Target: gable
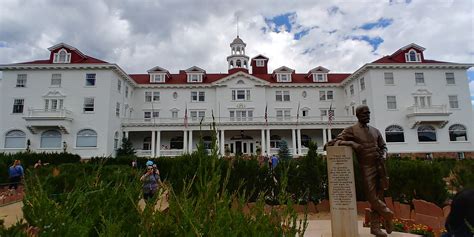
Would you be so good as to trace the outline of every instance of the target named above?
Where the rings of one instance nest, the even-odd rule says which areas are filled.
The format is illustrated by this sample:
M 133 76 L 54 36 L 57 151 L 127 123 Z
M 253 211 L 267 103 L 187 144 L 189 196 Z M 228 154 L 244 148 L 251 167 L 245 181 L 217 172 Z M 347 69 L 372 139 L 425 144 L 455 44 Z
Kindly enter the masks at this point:
M 213 82 L 214 85 L 219 86 L 242 86 L 246 87 L 248 84 L 249 88 L 251 86 L 260 86 L 267 85 L 270 83 L 266 81 L 257 77 L 251 75 L 245 72 L 240 71 L 240 72 L 235 73 L 218 80 L 219 81 Z

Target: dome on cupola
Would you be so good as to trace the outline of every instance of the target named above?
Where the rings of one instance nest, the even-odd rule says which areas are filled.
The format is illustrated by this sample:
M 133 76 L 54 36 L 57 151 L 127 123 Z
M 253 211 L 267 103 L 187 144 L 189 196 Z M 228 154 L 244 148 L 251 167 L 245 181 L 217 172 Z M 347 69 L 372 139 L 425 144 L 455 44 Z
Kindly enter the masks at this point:
M 236 44 L 241 44 L 246 45 L 243 41 L 238 35 L 233 41 L 231 44 L 231 45 Z

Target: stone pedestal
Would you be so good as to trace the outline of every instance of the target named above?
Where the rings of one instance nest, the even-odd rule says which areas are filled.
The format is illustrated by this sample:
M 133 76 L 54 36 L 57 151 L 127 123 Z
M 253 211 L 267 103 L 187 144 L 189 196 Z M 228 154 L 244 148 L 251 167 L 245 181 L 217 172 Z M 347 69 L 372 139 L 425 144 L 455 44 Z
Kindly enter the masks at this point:
M 329 192 L 331 219 L 331 232 L 333 237 L 355 237 L 359 236 L 358 231 L 357 218 L 356 197 L 353 162 L 352 152 L 352 148 L 347 146 L 333 146 L 331 147 L 327 147 L 327 160 L 328 170 Z

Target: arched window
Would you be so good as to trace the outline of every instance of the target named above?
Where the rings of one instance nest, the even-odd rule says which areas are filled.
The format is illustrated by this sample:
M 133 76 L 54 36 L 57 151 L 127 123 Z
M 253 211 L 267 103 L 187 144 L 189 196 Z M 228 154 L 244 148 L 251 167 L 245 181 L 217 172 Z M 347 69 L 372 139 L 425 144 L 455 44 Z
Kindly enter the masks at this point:
M 302 134 L 301 137 L 301 145 L 304 147 L 309 147 L 309 143 L 311 140 L 311 139 L 308 135 Z
M 467 134 L 466 127 L 463 125 L 459 124 L 455 124 L 449 127 L 449 133 L 450 141 L 467 141 Z
M 90 129 L 83 129 L 77 133 L 76 146 L 77 147 L 97 147 L 97 134 L 94 130 Z M 117 133 L 116 133 L 117 135 L 119 134 Z M 118 140 L 118 135 L 117 138 Z
M 241 66 L 241 60 L 236 60 L 236 67 L 240 68 Z
M 248 67 L 247 62 L 248 61 L 244 60 L 244 67 L 247 68 Z
M 211 149 L 212 147 L 212 137 L 210 136 L 205 136 L 201 139 L 203 139 L 203 144 L 205 149 Z
M 114 149 L 117 150 L 119 146 L 119 133 L 117 130 L 114 135 Z
M 11 130 L 13 131 L 9 131 L 5 136 L 5 148 L 25 148 L 26 146 L 26 135 L 23 131 L 19 130 Z
M 68 53 L 64 48 L 58 51 L 58 52 L 54 54 L 54 63 L 69 63 L 70 61 L 71 55 L 72 54 Z
M 386 128 L 385 131 L 386 142 L 404 142 L 404 132 L 402 127 L 397 125 L 391 125 Z
M 43 148 L 61 148 L 62 146 L 62 136 L 60 132 L 56 130 L 50 130 L 43 132 L 41 135 L 40 147 Z
M 145 137 L 143 141 L 143 150 L 151 150 L 151 137 Z
M 170 143 L 170 148 L 173 149 L 183 149 L 183 140 L 184 140 L 182 136 L 178 137 L 171 138 Z
M 418 127 L 418 138 L 419 142 L 432 142 L 437 141 L 436 132 L 435 128 L 431 126 L 427 125 L 423 126 Z
M 232 59 L 229 63 L 230 68 L 233 68 L 234 66 Z
M 278 148 L 280 147 L 281 137 L 277 135 L 272 135 L 270 138 L 270 147 L 273 148 Z

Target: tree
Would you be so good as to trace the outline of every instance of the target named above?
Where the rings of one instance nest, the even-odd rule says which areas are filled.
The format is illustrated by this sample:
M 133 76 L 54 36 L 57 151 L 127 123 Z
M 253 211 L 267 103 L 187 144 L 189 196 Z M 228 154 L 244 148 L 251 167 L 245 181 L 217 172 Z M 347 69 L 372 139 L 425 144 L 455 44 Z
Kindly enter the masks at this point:
M 314 158 L 316 158 L 318 156 L 317 151 L 317 143 L 313 141 L 309 141 L 308 148 L 308 150 L 307 157 Z
M 278 155 L 280 159 L 286 160 L 291 159 L 291 156 L 289 151 L 287 142 L 285 140 L 281 140 L 279 146 L 279 150 Z
M 124 137 L 122 140 L 122 142 L 121 146 L 117 151 L 117 157 L 122 156 L 134 156 L 135 154 L 135 150 L 132 145 L 132 144 L 128 139 Z

